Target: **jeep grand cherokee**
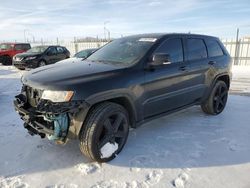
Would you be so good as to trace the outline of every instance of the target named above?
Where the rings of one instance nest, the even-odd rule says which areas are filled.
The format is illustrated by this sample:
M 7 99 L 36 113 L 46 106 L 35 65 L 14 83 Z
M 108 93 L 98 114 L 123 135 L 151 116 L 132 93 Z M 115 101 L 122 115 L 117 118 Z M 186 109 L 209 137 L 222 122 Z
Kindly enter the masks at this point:
M 216 115 L 222 112 L 226 105 L 231 76 L 231 59 L 228 53 L 218 38 L 209 36 L 189 34 L 143 34 L 116 39 L 91 55 L 82 63 L 81 58 L 77 61 L 61 63 L 39 68 L 30 72 L 22 78 L 23 87 L 21 93 L 15 97 L 14 103 L 16 110 L 24 121 L 24 126 L 32 136 L 36 134 L 58 142 L 63 143 L 70 139 L 79 139 L 82 153 L 93 160 L 104 162 L 112 160 L 122 149 L 127 139 L 130 127 L 135 128 L 142 123 L 157 117 L 195 105 L 201 105 L 201 109 L 208 114 Z

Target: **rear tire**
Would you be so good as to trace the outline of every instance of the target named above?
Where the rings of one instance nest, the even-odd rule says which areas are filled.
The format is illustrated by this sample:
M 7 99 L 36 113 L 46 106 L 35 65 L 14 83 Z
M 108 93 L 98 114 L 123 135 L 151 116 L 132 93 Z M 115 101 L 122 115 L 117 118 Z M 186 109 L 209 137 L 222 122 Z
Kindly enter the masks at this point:
M 216 115 L 221 113 L 224 109 L 226 105 L 228 96 L 228 88 L 225 82 L 221 81 L 217 81 L 212 90 L 208 99 L 202 104 L 201 103 L 201 107 L 203 111 L 204 112 L 211 115 Z
M 2 64 L 5 65 L 12 65 L 12 58 L 9 56 L 4 56 Z
M 83 125 L 79 136 L 80 142 L 80 149 L 83 154 L 92 160 L 100 162 L 107 162 L 115 158 L 120 152 L 123 148 L 126 142 L 128 136 L 129 130 L 129 120 L 127 111 L 120 105 L 115 103 L 107 102 L 99 104 L 92 108 Z M 109 155 L 102 153 L 103 148 L 108 145 L 116 148 Z

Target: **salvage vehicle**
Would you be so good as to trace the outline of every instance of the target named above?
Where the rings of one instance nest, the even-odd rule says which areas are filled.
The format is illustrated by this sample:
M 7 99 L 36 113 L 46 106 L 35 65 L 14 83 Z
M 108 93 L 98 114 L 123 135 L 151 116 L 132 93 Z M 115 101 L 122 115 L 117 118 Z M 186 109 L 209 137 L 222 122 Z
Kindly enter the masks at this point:
M 92 49 L 87 49 L 79 51 L 79 52 L 74 55 L 75 58 L 79 58 L 86 59 L 88 57 L 96 51 L 99 49 L 97 48 L 90 48 Z
M 15 109 L 19 114 L 24 122 L 24 126 L 31 135 L 38 135 L 60 143 L 65 143 L 70 139 L 79 139 L 81 152 L 91 159 L 100 162 L 106 162 L 115 158 L 125 145 L 130 128 L 136 128 L 141 124 L 157 117 L 181 110 L 194 105 L 201 105 L 201 109 L 207 114 L 216 115 L 221 113 L 226 106 L 231 77 L 231 58 L 227 51 L 218 38 L 204 35 L 186 34 L 142 34 L 114 40 L 91 55 L 82 63 L 81 59 L 61 64 L 55 64 L 33 70 L 22 77 L 23 88 L 20 94 L 15 97 L 14 103 Z
M 2 63 L 4 65 L 12 65 L 12 58 L 17 54 L 22 53 L 30 49 L 31 47 L 29 43 L 1 43 L 0 46 L 0 63 Z
M 59 46 L 38 46 L 31 48 L 31 49 L 24 53 L 18 54 L 17 55 L 13 57 L 13 65 L 17 68 L 22 70 L 27 68 L 28 69 L 35 68 L 55 63 L 62 60 L 66 59 L 70 57 L 70 53 L 65 47 Z

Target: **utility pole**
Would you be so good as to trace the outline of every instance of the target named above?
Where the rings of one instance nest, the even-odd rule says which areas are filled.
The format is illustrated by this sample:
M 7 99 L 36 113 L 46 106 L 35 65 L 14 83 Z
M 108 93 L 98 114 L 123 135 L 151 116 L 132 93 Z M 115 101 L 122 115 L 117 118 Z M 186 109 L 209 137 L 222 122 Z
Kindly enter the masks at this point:
M 235 53 L 234 61 L 234 65 L 238 65 L 238 61 L 239 49 L 239 28 L 237 28 L 236 38 Z
M 108 42 L 110 42 L 110 31 L 108 29 Z
M 110 22 L 111 21 L 105 21 L 104 24 L 104 29 L 103 27 L 104 31 L 104 39 L 106 42 L 106 32 L 107 28 L 106 30 L 106 24 Z
M 25 28 L 23 32 L 24 36 L 24 42 L 26 42 L 26 31 L 29 31 L 26 29 Z

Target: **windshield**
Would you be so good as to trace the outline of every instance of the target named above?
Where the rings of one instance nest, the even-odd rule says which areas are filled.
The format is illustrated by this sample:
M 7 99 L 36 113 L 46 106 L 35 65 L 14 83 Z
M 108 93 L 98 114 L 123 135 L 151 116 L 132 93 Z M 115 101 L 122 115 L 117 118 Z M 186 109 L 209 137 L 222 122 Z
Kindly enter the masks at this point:
M 10 44 L 0 44 L 0 49 L 3 50 L 8 50 L 12 49 L 12 45 Z
M 155 42 L 158 38 L 144 38 L 137 36 L 133 36 L 135 37 L 129 37 L 118 39 L 115 40 L 101 48 L 86 59 L 93 61 L 96 61 L 113 62 L 117 64 L 133 64 L 144 56 L 146 53 Z
M 32 53 L 42 53 L 49 47 L 45 46 L 36 46 L 38 47 L 34 47 L 27 51 L 27 52 Z

